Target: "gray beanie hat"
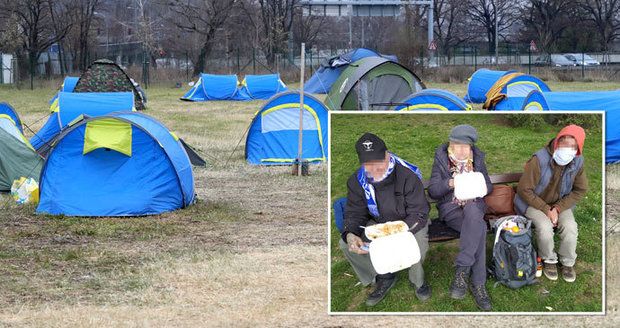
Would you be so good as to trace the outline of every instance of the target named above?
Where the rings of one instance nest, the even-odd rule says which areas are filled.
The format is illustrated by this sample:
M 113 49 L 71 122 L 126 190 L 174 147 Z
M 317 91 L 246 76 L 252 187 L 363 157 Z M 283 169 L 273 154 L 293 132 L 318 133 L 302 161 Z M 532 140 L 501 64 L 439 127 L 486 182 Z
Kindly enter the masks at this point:
M 470 125 L 459 125 L 454 127 L 451 131 L 449 138 L 450 141 L 461 143 L 472 145 L 478 140 L 478 135 L 476 129 Z

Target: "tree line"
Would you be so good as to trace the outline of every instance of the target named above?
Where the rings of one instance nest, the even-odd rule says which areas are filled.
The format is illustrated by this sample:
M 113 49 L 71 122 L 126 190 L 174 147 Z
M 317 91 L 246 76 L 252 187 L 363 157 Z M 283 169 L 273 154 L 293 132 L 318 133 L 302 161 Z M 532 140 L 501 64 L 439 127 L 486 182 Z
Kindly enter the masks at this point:
M 305 16 L 299 0 L 0 0 L 0 51 L 15 54 L 32 72 L 40 56 L 54 45 L 58 45 L 61 67 L 83 70 L 95 56 L 112 47 L 135 47 L 149 58 L 151 65 L 156 66 L 158 58 L 187 56 L 191 59 L 194 74 L 205 71 L 208 59 L 233 53 L 258 54 L 273 68 L 277 55 L 290 59 L 299 52 L 299 44 L 305 41 L 307 49 L 340 49 L 363 46 L 409 58 L 411 64 L 414 58 L 426 56 L 428 43 L 426 32 L 428 6 L 405 5 L 399 17 L 354 17 L 351 22 L 353 43 L 349 45 L 349 17 Z M 475 43 L 484 45 L 482 50 L 495 53 L 496 35 L 501 43 L 525 43 L 534 39 L 541 51 L 549 53 L 557 51 L 611 51 L 620 36 L 620 0 L 434 0 L 434 34 L 439 54 L 450 57 L 459 46 Z

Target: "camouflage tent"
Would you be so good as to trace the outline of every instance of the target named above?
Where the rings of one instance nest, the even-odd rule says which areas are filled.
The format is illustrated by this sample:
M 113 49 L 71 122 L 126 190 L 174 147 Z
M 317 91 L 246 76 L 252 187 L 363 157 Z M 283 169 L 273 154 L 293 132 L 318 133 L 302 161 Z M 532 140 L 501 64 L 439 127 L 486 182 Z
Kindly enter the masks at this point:
M 73 92 L 134 92 L 135 106 L 136 110 L 145 110 L 145 104 L 144 97 L 138 90 L 124 70 L 115 63 L 111 61 L 103 59 L 104 60 L 97 60 L 91 64 L 85 72 L 81 76 L 77 83 Z

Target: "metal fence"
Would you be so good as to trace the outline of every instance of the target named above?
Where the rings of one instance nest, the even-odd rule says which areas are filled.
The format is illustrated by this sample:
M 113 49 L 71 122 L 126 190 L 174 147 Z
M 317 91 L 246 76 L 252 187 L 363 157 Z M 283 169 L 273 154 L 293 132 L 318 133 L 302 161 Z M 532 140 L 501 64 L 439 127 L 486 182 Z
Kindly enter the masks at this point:
M 521 44 L 507 44 L 500 47 L 497 56 L 481 50 L 486 48 L 479 44 L 474 45 L 465 45 L 449 49 L 449 55 L 441 55 L 441 48 L 432 59 L 412 56 L 405 58 L 408 54 L 399 54 L 399 61 L 415 66 L 416 70 L 447 67 L 465 67 L 474 71 L 481 67 L 509 67 L 532 74 L 540 71 L 540 67 L 553 70 L 566 71 L 585 79 L 592 72 L 604 70 L 620 70 L 620 52 L 591 53 L 573 52 L 578 61 L 571 65 L 555 67 L 552 61 L 543 59 L 548 55 L 529 51 L 529 45 Z M 126 49 L 119 51 L 106 47 L 104 51 L 94 52 L 93 59 L 106 58 L 116 62 L 129 72 L 132 77 L 147 87 L 151 81 L 191 81 L 194 77 L 194 57 L 191 51 L 179 51 L 168 53 L 158 58 L 151 57 L 138 46 L 130 52 Z M 301 55 L 292 56 L 288 53 L 277 53 L 270 60 L 259 50 L 238 48 L 227 51 L 214 50 L 205 61 L 205 72 L 217 74 L 254 74 L 279 73 L 287 80 L 298 80 Z M 73 61 L 66 53 L 62 64 L 57 53 L 47 53 L 39 59 L 37 67 L 37 76 L 48 76 L 77 75 L 81 72 L 72 71 Z M 322 49 L 312 48 L 305 54 L 305 65 L 308 74 L 312 74 L 328 59 L 339 54 L 345 53 L 350 49 Z M 581 65 L 580 61 L 588 55 L 599 63 L 596 65 Z M 15 81 L 19 74 L 11 74 Z

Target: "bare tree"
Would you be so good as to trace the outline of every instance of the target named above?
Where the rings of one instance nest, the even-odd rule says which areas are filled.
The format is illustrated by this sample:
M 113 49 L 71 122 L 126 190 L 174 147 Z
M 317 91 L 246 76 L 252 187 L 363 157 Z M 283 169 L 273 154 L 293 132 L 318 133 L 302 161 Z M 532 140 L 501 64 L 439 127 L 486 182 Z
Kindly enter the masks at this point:
M 14 52 L 19 51 L 22 44 L 21 40 L 21 36 L 20 29 L 18 26 L 19 22 L 19 18 L 14 14 L 3 15 L 0 12 L 0 52 L 6 53 L 10 53 Z
M 488 44 L 488 49 L 489 53 L 495 52 L 495 42 L 496 34 L 501 36 L 501 34 L 509 29 L 514 24 L 517 19 L 515 8 L 515 1 L 507 0 L 466 0 L 468 1 L 465 8 L 466 15 L 485 33 Z M 497 20 L 498 31 L 496 32 L 496 18 Z
M 194 66 L 194 76 L 204 71 L 206 59 L 212 50 L 214 41 L 219 29 L 222 27 L 236 6 L 237 0 L 174 0 L 169 3 L 170 9 L 174 16 L 170 17 L 175 26 L 183 30 L 199 34 L 201 43 L 199 54 Z
M 390 37 L 396 41 L 394 46 L 390 49 L 394 54 L 398 56 L 399 62 L 410 68 L 415 67 L 421 69 L 423 63 L 418 59 L 425 56 L 428 44 L 425 36 L 424 19 L 426 17 L 426 6 L 421 11 L 418 7 L 411 5 L 404 6 L 404 23 L 399 31 Z
M 293 27 L 295 36 L 299 40 L 306 43 L 306 48 L 311 48 L 320 35 L 326 21 L 326 16 L 311 15 L 307 16 L 303 16 L 302 10 L 296 10 L 294 15 L 295 15 L 294 21 L 298 22 Z
M 35 67 L 41 54 L 45 51 L 52 45 L 62 40 L 73 26 L 70 1 L 34 0 L 2 0 L 0 3 L 0 10 L 13 15 L 16 19 L 21 33 L 20 35 L 23 47 L 27 54 L 30 74 L 30 87 L 33 88 L 33 82 L 35 71 Z
M 152 65 L 156 68 L 157 66 L 155 58 L 160 55 L 161 50 L 160 45 L 160 41 L 163 37 L 163 25 L 162 23 L 163 19 L 160 14 L 158 18 L 154 13 L 157 9 L 156 4 L 152 3 L 154 1 L 144 0 L 133 0 L 133 3 L 138 13 L 137 39 L 142 43 L 143 50 L 151 59 Z
M 585 19 L 591 21 L 595 27 L 603 46 L 603 50 L 608 51 L 612 42 L 620 37 L 620 0 L 579 0 L 579 7 L 585 14 Z
M 466 17 L 462 14 L 465 10 L 466 2 L 459 0 L 435 0 L 434 5 L 434 20 L 435 27 L 434 34 L 438 44 L 440 52 L 444 55 L 447 55 L 449 60 L 451 55 L 450 49 L 463 43 L 470 39 L 471 33 L 468 32 Z
M 529 29 L 538 40 L 541 51 L 551 53 L 567 27 L 574 23 L 569 16 L 574 6 L 574 2 L 565 0 L 528 0 L 522 10 L 523 22 L 527 29 Z
M 78 68 L 82 71 L 86 69 L 89 64 L 90 43 L 89 45 L 91 28 L 93 23 L 94 18 L 101 6 L 102 0 L 80 0 L 76 2 L 77 25 L 77 40 Z
M 245 0 L 242 7 L 254 29 L 259 37 L 259 45 L 265 55 L 268 65 L 274 66 L 276 54 L 283 53 L 288 49 L 287 40 L 289 39 L 293 22 L 294 13 L 298 0 Z M 258 9 L 258 18 L 253 14 Z

